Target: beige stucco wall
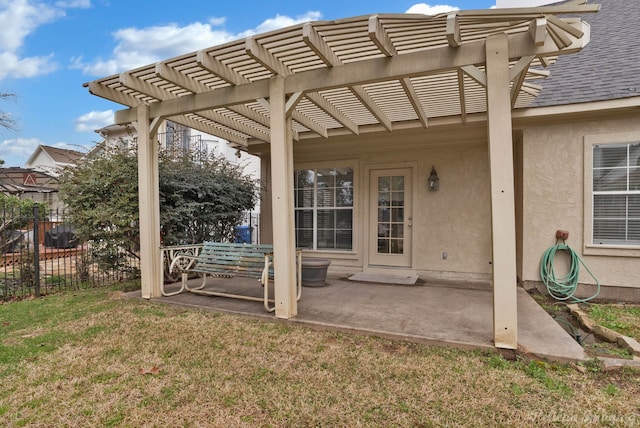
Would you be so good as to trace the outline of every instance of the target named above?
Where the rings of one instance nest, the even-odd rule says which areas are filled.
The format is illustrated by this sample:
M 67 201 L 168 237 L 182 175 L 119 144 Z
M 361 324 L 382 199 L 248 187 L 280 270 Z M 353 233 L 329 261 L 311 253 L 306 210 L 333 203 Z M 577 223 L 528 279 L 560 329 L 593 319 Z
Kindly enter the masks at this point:
M 355 178 L 354 251 L 350 253 L 330 252 L 317 252 L 313 254 L 332 259 L 332 266 L 367 269 L 368 217 L 368 173 L 371 169 L 406 166 L 414 168 L 413 231 L 413 269 L 424 276 L 442 279 L 471 279 L 488 280 L 491 269 L 491 239 L 489 170 L 485 128 L 466 126 L 461 129 L 406 131 L 398 131 L 357 136 L 334 137 L 330 139 L 303 140 L 294 144 L 295 169 L 327 165 L 347 159 L 355 169 Z M 427 191 L 427 181 L 432 165 L 436 168 L 440 181 L 440 191 L 432 192 Z M 447 259 L 443 259 L 443 252 L 447 252 Z
M 584 227 L 591 227 L 585 223 L 584 205 L 585 167 L 584 162 L 585 136 L 640 132 L 640 114 L 621 117 L 583 121 L 569 121 L 552 125 L 524 127 L 523 132 L 523 178 L 522 258 L 521 275 L 525 282 L 540 282 L 539 265 L 541 256 L 546 249 L 555 244 L 555 233 L 557 229 L 569 230 L 570 234 L 567 244 L 583 258 L 602 285 L 610 287 L 640 288 L 640 260 L 638 251 L 616 256 L 585 255 Z M 584 268 L 580 275 L 580 283 L 595 284 Z M 605 292 L 604 297 L 615 298 L 616 294 Z M 584 291 L 593 291 L 589 286 Z

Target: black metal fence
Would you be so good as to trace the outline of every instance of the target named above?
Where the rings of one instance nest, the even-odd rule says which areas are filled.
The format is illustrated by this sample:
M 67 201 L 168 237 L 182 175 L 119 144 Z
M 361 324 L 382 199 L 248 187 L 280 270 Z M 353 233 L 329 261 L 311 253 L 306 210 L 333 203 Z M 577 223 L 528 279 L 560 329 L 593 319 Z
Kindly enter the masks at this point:
M 107 269 L 93 257 L 92 253 L 95 243 L 90 242 L 81 242 L 74 232 L 74 227 L 70 224 L 64 211 L 43 209 L 39 204 L 27 209 L 0 205 L 0 300 L 8 300 L 50 294 L 56 292 L 92 288 L 117 282 L 139 278 L 139 259 L 134 255 L 128 254 L 124 257 L 126 261 L 126 268 Z

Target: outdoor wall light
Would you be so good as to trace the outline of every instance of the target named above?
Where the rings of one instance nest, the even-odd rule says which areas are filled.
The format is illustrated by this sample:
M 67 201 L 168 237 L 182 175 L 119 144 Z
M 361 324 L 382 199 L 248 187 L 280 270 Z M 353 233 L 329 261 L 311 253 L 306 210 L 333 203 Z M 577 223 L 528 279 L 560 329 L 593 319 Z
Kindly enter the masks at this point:
M 430 175 L 428 179 L 428 185 L 429 191 L 435 191 L 439 190 L 439 178 L 436 171 L 434 166 L 432 166 L 432 169 Z

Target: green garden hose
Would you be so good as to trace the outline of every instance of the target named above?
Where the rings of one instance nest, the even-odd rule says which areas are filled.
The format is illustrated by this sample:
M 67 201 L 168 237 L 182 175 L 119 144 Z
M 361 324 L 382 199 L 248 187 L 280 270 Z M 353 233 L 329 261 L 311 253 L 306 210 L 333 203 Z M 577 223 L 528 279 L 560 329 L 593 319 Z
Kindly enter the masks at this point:
M 600 291 L 600 283 L 576 252 L 564 243 L 560 244 L 555 245 L 546 250 L 542 257 L 540 267 L 540 273 L 542 280 L 551 296 L 555 299 L 565 301 L 567 300 L 573 303 L 583 303 L 588 301 L 597 297 Z M 596 282 L 596 293 L 590 297 L 582 299 L 575 297 L 578 284 L 580 266 L 581 264 Z M 558 278 L 555 271 L 555 259 L 557 251 L 567 251 L 570 257 L 570 267 L 568 272 L 565 276 Z

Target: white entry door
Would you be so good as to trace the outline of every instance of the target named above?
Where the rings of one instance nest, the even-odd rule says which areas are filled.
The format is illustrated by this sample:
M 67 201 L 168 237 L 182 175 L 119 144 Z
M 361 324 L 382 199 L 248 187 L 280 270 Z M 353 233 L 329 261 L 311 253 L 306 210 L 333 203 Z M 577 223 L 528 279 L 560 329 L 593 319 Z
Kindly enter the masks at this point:
M 395 168 L 370 170 L 370 183 L 369 256 L 369 265 L 389 267 L 411 267 L 412 219 L 412 168 Z

